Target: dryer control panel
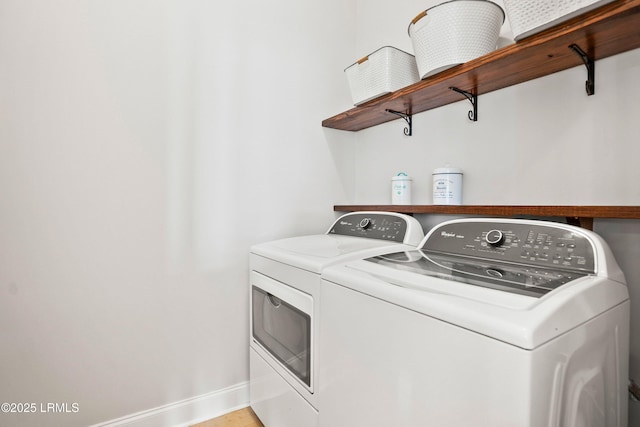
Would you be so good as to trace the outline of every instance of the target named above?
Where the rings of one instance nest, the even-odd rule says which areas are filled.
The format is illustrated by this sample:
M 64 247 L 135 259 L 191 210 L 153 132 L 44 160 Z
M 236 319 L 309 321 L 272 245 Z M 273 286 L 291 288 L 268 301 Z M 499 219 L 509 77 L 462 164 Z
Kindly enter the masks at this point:
M 436 227 L 424 242 L 421 249 L 430 252 L 473 257 L 491 260 L 551 268 L 560 268 L 595 274 L 594 247 L 592 241 L 584 234 L 574 227 L 564 227 L 560 224 L 546 224 L 542 221 L 538 224 L 512 222 L 488 222 L 470 221 L 446 223 Z
M 391 214 L 366 212 L 368 213 L 356 213 L 345 215 L 338 219 L 333 225 L 327 234 L 336 234 L 359 237 L 363 237 L 402 243 L 404 241 L 408 226 L 404 218 Z

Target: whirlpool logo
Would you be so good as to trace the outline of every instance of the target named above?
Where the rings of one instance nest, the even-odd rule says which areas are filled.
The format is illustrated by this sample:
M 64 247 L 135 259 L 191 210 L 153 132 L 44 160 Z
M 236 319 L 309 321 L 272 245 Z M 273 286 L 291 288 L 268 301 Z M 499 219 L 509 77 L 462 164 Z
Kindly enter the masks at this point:
M 440 235 L 444 238 L 455 238 L 464 239 L 464 236 L 462 235 L 458 235 L 455 233 L 445 231 L 441 231 Z

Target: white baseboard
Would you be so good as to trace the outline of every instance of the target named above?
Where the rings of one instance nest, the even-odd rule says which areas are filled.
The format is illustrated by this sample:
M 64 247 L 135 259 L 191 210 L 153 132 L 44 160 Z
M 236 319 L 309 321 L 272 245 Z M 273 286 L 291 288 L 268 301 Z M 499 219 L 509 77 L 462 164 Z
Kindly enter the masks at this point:
M 243 382 L 227 388 L 140 412 L 102 423 L 96 424 L 90 427 L 184 427 L 217 417 L 249 405 L 249 382 Z

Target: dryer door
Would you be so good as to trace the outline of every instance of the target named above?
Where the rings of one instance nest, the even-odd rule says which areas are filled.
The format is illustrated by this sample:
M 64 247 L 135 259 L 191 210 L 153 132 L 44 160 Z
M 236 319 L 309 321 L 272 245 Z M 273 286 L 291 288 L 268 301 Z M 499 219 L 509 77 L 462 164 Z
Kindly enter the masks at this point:
M 311 296 L 264 276 L 259 276 L 261 280 L 254 281 L 252 287 L 252 336 L 254 340 L 308 388 L 312 391 L 311 359 L 312 349 L 311 329 L 313 300 Z

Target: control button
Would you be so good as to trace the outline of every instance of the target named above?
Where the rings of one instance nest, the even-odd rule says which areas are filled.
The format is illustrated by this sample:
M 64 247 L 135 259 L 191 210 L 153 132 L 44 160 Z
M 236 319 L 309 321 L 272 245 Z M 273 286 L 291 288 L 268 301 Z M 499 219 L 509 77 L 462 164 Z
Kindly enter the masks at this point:
M 362 229 L 366 229 L 370 227 L 371 223 L 371 220 L 368 218 L 364 218 L 360 221 L 359 225 Z
M 499 230 L 494 230 L 496 229 L 489 231 L 485 237 L 486 242 L 490 244 L 492 246 L 499 246 L 504 242 L 505 238 L 504 234 Z

